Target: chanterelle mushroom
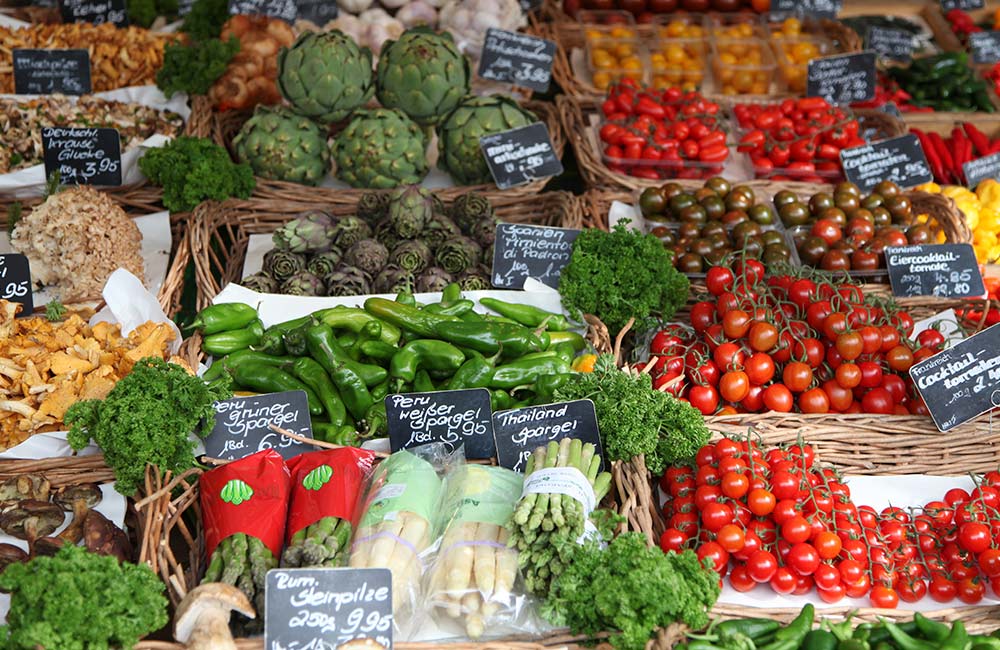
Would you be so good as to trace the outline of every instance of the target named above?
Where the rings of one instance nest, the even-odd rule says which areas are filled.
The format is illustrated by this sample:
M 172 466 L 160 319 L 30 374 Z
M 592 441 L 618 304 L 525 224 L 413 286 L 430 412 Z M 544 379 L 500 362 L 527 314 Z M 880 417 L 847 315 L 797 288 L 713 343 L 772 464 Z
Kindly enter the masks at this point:
M 237 650 L 229 628 L 230 612 L 235 611 L 249 618 L 255 618 L 255 610 L 243 592 L 235 587 L 224 583 L 213 582 L 203 584 L 188 592 L 180 604 L 175 615 L 174 638 L 181 643 L 185 643 L 188 650 Z

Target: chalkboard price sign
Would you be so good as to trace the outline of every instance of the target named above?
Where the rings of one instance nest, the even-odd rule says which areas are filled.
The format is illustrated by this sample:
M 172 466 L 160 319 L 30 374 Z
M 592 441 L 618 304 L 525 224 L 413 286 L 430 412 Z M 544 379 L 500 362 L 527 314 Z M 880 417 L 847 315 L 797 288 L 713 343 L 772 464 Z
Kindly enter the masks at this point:
M 972 246 L 968 244 L 936 244 L 885 248 L 885 255 L 893 293 L 897 297 L 929 296 L 947 298 L 969 298 L 982 296 L 986 291 Z
M 287 460 L 301 453 L 315 449 L 310 445 L 298 442 L 270 429 L 273 425 L 308 438 L 313 436 L 306 392 L 300 390 L 233 398 L 215 403 L 215 422 L 211 432 L 204 442 L 207 457 L 235 460 L 265 449 L 274 449 Z
M 63 22 L 67 23 L 84 22 L 96 24 L 112 23 L 120 27 L 125 27 L 129 24 L 126 7 L 125 0 L 59 0 L 59 6 Z
M 1000 354 L 996 354 L 1000 346 L 1000 325 L 994 325 L 967 339 L 912 366 L 908 372 L 919 393 L 924 400 L 938 429 L 943 432 L 954 428 L 995 407 L 1000 405 Z
M 969 45 L 972 52 L 973 62 L 977 64 L 993 64 L 1000 60 L 1000 31 L 983 31 L 969 34 Z
M 996 153 L 972 160 L 963 164 L 963 170 L 966 186 L 974 189 L 982 181 L 986 179 L 1000 179 L 1000 153 Z
M 985 7 L 984 0 L 940 0 L 940 3 L 942 11 L 946 12 L 952 9 L 960 9 L 964 11 L 979 9 Z
M 290 22 L 295 22 L 298 12 L 295 0 L 229 0 L 229 14 L 234 15 L 261 15 L 275 18 Z
M 269 650 L 327 650 L 357 648 L 364 650 L 391 650 L 393 646 L 393 623 L 391 573 L 389 569 L 328 568 L 308 568 L 304 569 L 274 569 L 267 573 L 265 592 L 265 618 L 264 649 Z
M 31 281 L 29 261 L 24 254 L 0 254 L 0 299 L 24 305 L 19 315 L 22 317 L 31 315 L 33 311 L 33 290 Z
M 490 28 L 486 32 L 484 45 L 478 69 L 478 73 L 481 78 L 513 84 L 541 92 L 548 91 L 551 79 L 551 72 L 556 49 L 556 42 L 519 33 Z
M 872 99 L 875 93 L 876 79 L 876 56 L 873 51 L 811 59 L 808 64 L 807 73 L 807 86 L 806 95 L 823 97 L 832 104 L 847 104 Z
M 843 168 L 848 181 L 858 185 L 862 192 L 868 192 L 881 180 L 889 180 L 904 188 L 910 187 L 929 182 L 933 179 L 925 154 L 916 136 L 911 133 L 857 147 L 841 150 L 840 155 Z
M 580 440 L 584 443 L 593 443 L 602 460 L 602 468 L 606 463 L 603 453 L 594 404 L 590 399 L 573 401 L 495 412 L 493 416 L 493 427 L 496 440 L 497 460 L 499 465 L 523 473 L 528 458 L 536 448 L 567 437 Z
M 896 61 L 906 62 L 910 60 L 915 46 L 915 39 L 913 34 L 902 29 L 873 26 L 868 29 L 866 41 L 867 48 L 876 52 L 880 57 Z
M 553 147 L 547 126 L 543 123 L 539 122 L 533 124 L 486 136 L 480 137 L 480 146 L 496 184 L 501 190 L 563 173 L 563 166 Z
M 495 287 L 509 289 L 522 289 L 526 278 L 534 278 L 553 288 L 558 288 L 560 274 L 570 259 L 573 243 L 579 234 L 580 230 L 535 225 L 500 223 L 496 229 L 492 274 L 492 282 Z
M 13 49 L 13 67 L 16 94 L 49 94 L 58 93 L 70 95 L 83 95 L 91 92 L 90 58 L 87 49 Z
M 297 0 L 297 18 L 304 20 L 308 20 L 321 27 L 328 22 L 337 18 L 338 14 L 338 5 L 334 2 L 330 0 Z
M 842 8 L 842 1 L 838 0 L 772 0 L 770 9 L 771 13 L 799 13 L 820 18 L 835 18 Z
M 118 186 L 122 185 L 122 169 L 119 131 L 108 128 L 42 127 L 43 154 L 46 177 L 58 172 L 62 183 Z
M 488 389 L 478 389 L 442 391 L 430 393 L 393 394 L 386 396 L 385 401 L 390 448 L 393 452 L 433 442 L 443 442 L 452 449 L 463 444 L 466 458 L 475 459 L 487 459 L 495 456 L 490 395 Z

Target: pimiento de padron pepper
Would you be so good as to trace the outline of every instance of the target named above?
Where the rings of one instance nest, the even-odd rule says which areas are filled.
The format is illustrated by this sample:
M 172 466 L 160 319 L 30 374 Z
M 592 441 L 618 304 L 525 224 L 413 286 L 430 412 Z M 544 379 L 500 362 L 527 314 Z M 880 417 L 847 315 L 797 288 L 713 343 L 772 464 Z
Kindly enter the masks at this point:
M 204 376 L 209 382 L 229 376 L 237 387 L 258 392 L 305 391 L 312 416 L 315 437 L 335 444 L 356 445 L 359 439 L 385 433 L 384 397 L 390 393 L 481 388 L 489 389 L 495 410 L 551 401 L 553 388 L 571 378 L 573 357 L 587 345 L 565 316 L 534 307 L 485 298 L 480 304 L 495 313 L 478 313 L 456 284 L 445 288 L 440 302 L 419 306 L 410 294 L 400 294 L 396 300 L 374 297 L 365 301 L 363 308 L 339 306 L 319 311 L 262 329 L 256 310 L 248 305 L 226 304 L 210 306 L 197 315 L 194 324 L 204 335 L 202 349 L 216 358 Z

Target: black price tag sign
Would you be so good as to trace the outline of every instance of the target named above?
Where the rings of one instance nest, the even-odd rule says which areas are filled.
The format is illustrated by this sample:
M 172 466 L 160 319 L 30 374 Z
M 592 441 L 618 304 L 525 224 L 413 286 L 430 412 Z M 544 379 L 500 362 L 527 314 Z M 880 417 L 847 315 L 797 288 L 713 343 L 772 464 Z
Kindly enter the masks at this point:
M 867 49 L 875 51 L 882 58 L 896 61 L 907 62 L 911 60 L 915 44 L 914 34 L 902 29 L 873 26 L 868 27 L 866 42 Z
M 321 27 L 328 22 L 337 18 L 338 14 L 338 5 L 331 0 L 296 0 L 297 10 L 297 17 L 303 20 L 307 20 Z
M 875 95 L 876 79 L 876 54 L 871 51 L 812 59 L 808 62 L 806 95 L 823 97 L 832 104 L 848 104 L 872 99 Z
M 900 136 L 857 147 L 841 150 L 840 157 L 843 169 L 848 181 L 858 185 L 862 192 L 868 192 L 881 180 L 890 180 L 904 189 L 929 182 L 933 179 L 925 154 L 917 137 L 911 133 Z
M 527 35 L 492 28 L 486 30 L 485 40 L 479 65 L 478 74 L 481 78 L 513 84 L 541 92 L 547 91 L 550 84 L 552 67 L 556 50 L 556 42 Z
M 267 572 L 265 594 L 265 621 L 264 648 L 271 650 L 317 650 L 358 648 L 362 650 L 391 650 L 393 646 L 393 624 L 391 571 L 384 568 L 306 568 L 302 569 L 275 569 Z
M 120 186 L 122 182 L 122 170 L 120 136 L 116 129 L 107 128 L 42 127 L 43 154 L 46 178 L 57 171 L 60 175 L 60 181 L 65 184 L 82 184 L 112 186 Z
M 972 52 L 973 62 L 977 64 L 993 64 L 1000 60 L 1000 31 L 983 31 L 969 34 L 969 46 Z
M 492 286 L 507 289 L 522 289 L 526 278 L 534 278 L 553 288 L 558 288 L 561 271 L 570 260 L 573 243 L 581 230 L 522 224 L 499 223 L 496 229 L 492 273 Z
M 126 7 L 125 0 L 59 0 L 59 6 L 62 18 L 64 23 L 86 22 L 96 24 L 112 23 L 120 27 L 125 27 L 129 24 Z
M 23 306 L 19 316 L 28 316 L 32 314 L 34 308 L 33 299 L 33 292 L 28 258 L 22 254 L 0 254 L 0 299 L 22 304 Z
M 995 153 L 987 156 L 972 160 L 963 164 L 963 171 L 965 178 L 967 187 L 974 189 L 982 181 L 986 179 L 1000 179 L 1000 153 Z
M 808 15 L 823 18 L 835 18 L 842 8 L 842 1 L 838 0 L 772 0 L 770 8 L 770 12 L 775 14 L 786 13 L 794 13 Z
M 563 173 L 563 167 L 554 150 L 547 126 L 543 123 L 539 122 L 533 124 L 486 136 L 480 137 L 480 146 L 495 182 L 499 189 L 505 189 Z
M 894 296 L 901 297 L 929 296 L 947 298 L 968 298 L 979 297 L 985 294 L 985 288 L 973 248 L 970 244 L 933 244 L 886 248 L 884 252 Z
M 79 95 L 91 93 L 91 80 L 89 52 L 85 49 L 13 49 L 13 68 L 16 94 L 53 94 Z
M 946 12 L 953 9 L 958 9 L 966 11 L 980 9 L 985 7 L 984 0 L 940 0 L 940 4 L 942 11 Z
M 938 429 L 943 432 L 954 428 L 1000 405 L 1000 340 L 1000 325 L 995 325 L 967 339 L 912 366 L 908 372 L 919 393 L 924 400 Z
M 305 391 L 298 390 L 233 398 L 215 403 L 215 421 L 212 431 L 204 441 L 207 456 L 220 459 L 235 460 L 265 449 L 274 449 L 287 460 L 304 452 L 312 451 L 315 447 L 294 440 L 270 429 L 273 425 L 308 438 L 313 438 L 308 402 Z
M 295 21 L 298 12 L 295 0 L 230 0 L 228 6 L 230 15 L 262 15 L 283 20 L 290 23 Z
M 528 458 L 538 447 L 547 445 L 551 441 L 557 441 L 563 438 L 579 439 L 584 443 L 593 443 L 596 448 L 596 454 L 600 455 L 602 468 L 605 462 L 593 401 L 587 399 L 495 412 L 493 416 L 493 428 L 496 441 L 497 459 L 499 465 L 523 473 Z
M 434 442 L 443 442 L 452 450 L 463 444 L 466 459 L 487 459 L 495 456 L 490 395 L 488 389 L 476 389 L 441 391 L 421 393 L 392 394 L 385 397 L 388 432 L 391 450 L 396 451 Z

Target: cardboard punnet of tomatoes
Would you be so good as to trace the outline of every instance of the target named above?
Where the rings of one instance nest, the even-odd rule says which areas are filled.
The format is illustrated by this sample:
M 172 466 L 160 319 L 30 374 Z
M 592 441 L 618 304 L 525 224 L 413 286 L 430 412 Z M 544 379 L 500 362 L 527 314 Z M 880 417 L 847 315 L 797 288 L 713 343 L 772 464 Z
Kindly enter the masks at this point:
M 818 596 L 825 603 L 836 603 L 846 598 L 867 598 L 873 607 L 889 609 L 930 598 L 936 602 L 975 605 L 987 598 L 987 589 L 1000 598 L 1000 472 L 992 471 L 974 479 L 970 489 L 954 486 L 916 508 L 886 507 L 879 511 L 868 505 L 856 505 L 848 481 L 832 468 L 822 466 L 812 446 L 805 440 L 786 447 L 765 447 L 759 439 L 724 438 L 701 448 L 693 465 L 671 467 L 662 477 L 659 484 L 666 497 L 662 510 L 667 526 L 659 542 L 664 551 L 695 550 L 699 558 L 707 559 L 733 590 L 746 593 L 761 587 L 782 595 Z
M 595 10 L 623 10 L 633 14 L 637 22 L 649 22 L 655 15 L 677 11 L 703 12 L 708 11 L 729 12 L 747 10 L 763 13 L 770 10 L 770 0 L 563 0 L 562 5 L 564 12 L 573 17 L 580 9 Z

